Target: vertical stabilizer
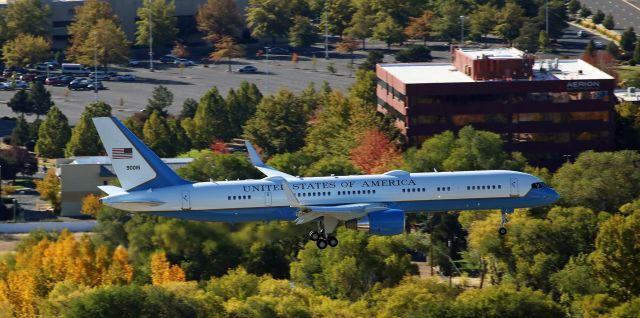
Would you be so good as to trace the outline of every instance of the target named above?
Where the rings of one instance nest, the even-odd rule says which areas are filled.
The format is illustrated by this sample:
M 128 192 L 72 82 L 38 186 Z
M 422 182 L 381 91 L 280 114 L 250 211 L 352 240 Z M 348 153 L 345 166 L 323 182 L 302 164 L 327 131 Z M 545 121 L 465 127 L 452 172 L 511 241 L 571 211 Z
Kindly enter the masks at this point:
M 181 178 L 172 170 L 151 150 L 117 119 L 113 117 L 101 117 L 92 119 L 107 152 L 111 160 L 113 168 L 124 191 L 132 191 L 171 186 L 190 183 Z

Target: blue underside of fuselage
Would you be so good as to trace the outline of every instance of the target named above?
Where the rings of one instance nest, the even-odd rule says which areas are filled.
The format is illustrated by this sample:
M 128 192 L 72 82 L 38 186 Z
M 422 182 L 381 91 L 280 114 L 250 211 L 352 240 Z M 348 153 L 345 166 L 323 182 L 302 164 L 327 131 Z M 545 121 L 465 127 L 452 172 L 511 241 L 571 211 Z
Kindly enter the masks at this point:
M 474 199 L 440 200 L 418 201 L 390 202 L 386 204 L 392 209 L 400 209 L 406 212 L 437 212 L 471 210 L 485 210 L 496 209 L 511 210 L 516 208 L 535 207 L 550 204 L 557 200 L 557 193 L 544 191 L 548 189 L 531 190 L 525 197 Z M 147 214 L 188 220 L 218 222 L 228 222 L 232 223 L 239 222 L 262 221 L 295 221 L 298 209 L 285 206 L 274 207 L 249 208 L 232 210 L 209 210 L 187 211 L 147 212 Z

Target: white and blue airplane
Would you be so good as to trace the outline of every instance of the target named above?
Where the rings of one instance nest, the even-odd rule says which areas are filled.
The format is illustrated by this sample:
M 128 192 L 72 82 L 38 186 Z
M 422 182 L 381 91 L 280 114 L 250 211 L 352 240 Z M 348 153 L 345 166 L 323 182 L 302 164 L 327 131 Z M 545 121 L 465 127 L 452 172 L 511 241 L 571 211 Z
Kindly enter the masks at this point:
M 317 221 L 319 230 L 308 234 L 320 249 L 337 245 L 338 241 L 333 233 L 340 222 L 344 222 L 347 228 L 362 230 L 375 235 L 396 235 L 404 232 L 407 212 L 432 212 L 500 209 L 503 216 L 499 234 L 506 234 L 507 215 L 517 208 L 537 207 L 555 203 L 560 196 L 537 177 L 521 172 L 497 170 L 485 171 L 413 173 L 397 170 L 375 175 L 308 177 L 293 176 L 265 165 L 251 144 L 246 143 L 251 163 L 267 177 L 259 180 L 215 181 L 194 183 L 181 178 L 116 118 L 100 117 L 93 120 L 121 186 L 99 186 L 108 195 L 100 200 L 105 205 L 128 211 L 188 220 L 226 222 L 288 220 L 301 224 Z

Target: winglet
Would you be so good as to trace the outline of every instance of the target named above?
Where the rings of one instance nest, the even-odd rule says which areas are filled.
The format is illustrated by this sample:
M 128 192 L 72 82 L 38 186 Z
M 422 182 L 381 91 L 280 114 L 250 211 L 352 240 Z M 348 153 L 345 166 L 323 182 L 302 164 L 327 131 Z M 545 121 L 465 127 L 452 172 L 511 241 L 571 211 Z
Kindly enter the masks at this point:
M 245 140 L 245 143 L 247 151 L 249 155 L 250 160 L 253 165 L 257 167 L 262 167 L 266 166 L 253 146 L 248 140 Z
M 262 160 L 253 146 L 248 140 L 245 141 L 246 148 L 249 155 L 249 158 L 254 167 L 260 171 L 268 177 L 272 177 L 276 176 L 281 177 L 288 180 L 293 180 L 297 178 L 284 172 L 282 172 L 277 170 L 271 167 L 266 165 Z
M 284 179 L 283 178 L 282 183 L 286 197 L 289 202 L 290 207 L 298 208 L 302 208 L 303 207 L 291 189 L 288 182 Z

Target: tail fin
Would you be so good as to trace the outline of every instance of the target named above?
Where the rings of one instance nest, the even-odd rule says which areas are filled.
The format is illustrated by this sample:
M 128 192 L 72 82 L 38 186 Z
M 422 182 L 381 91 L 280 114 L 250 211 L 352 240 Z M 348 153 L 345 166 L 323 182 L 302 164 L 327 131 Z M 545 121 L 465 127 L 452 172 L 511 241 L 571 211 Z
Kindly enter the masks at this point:
M 151 150 L 116 118 L 112 117 L 93 118 L 94 124 L 103 143 L 106 151 L 111 159 L 113 167 L 122 187 L 126 191 L 132 191 L 171 186 L 190 183 L 181 178 L 170 168 Z

